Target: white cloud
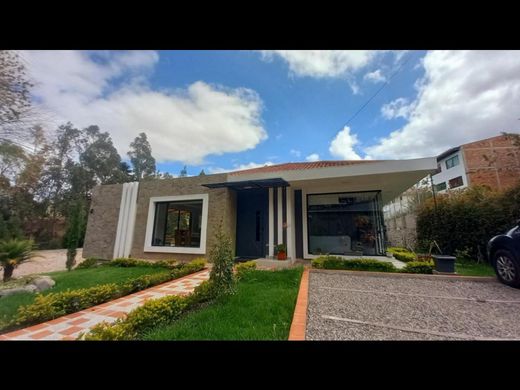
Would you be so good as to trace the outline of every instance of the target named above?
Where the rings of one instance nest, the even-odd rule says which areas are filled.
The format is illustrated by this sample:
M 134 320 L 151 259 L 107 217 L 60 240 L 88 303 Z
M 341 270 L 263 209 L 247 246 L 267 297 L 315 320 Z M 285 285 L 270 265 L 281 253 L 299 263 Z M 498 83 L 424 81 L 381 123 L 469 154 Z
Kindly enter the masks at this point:
M 257 168 L 261 167 L 274 165 L 276 163 L 274 163 L 270 161 L 266 161 L 268 162 L 261 163 L 257 163 L 253 162 L 242 164 L 234 164 L 233 168 L 229 168 L 213 167 L 208 168 L 208 172 L 211 173 L 223 173 L 242 170 Z
M 319 154 L 315 153 L 312 153 L 306 157 L 306 161 L 311 162 L 315 162 L 320 160 L 320 158 Z
M 392 132 L 389 136 L 381 139 L 377 145 L 366 148 L 365 152 L 376 158 L 413 158 L 436 155 L 451 147 L 472 141 L 497 135 L 502 131 L 518 131 L 519 127 L 520 87 L 520 51 L 433 51 L 427 53 L 422 62 L 425 70 L 424 78 L 417 83 L 418 93 L 416 101 L 412 102 L 413 107 L 408 115 L 409 121 L 405 126 Z
M 364 75 L 364 79 L 370 81 L 374 83 L 385 82 L 386 80 L 385 76 L 382 73 L 380 69 L 378 69 L 375 71 L 367 73 Z
M 343 76 L 348 73 L 356 71 L 367 65 L 377 55 L 377 51 L 355 50 L 348 51 L 340 50 L 268 50 L 262 52 L 262 58 L 269 61 L 276 57 L 283 59 L 288 65 L 292 74 L 298 76 L 306 76 L 318 78 L 335 77 Z
M 351 129 L 346 125 L 342 130 L 338 132 L 336 136 L 330 144 L 329 150 L 332 155 L 339 158 L 347 160 L 358 160 L 362 158 L 354 151 L 354 146 L 358 144 L 359 142 L 356 134 L 350 134 Z
M 291 149 L 290 152 L 290 154 L 296 157 L 300 157 L 301 155 L 301 151 L 293 149 Z
M 152 72 L 159 58 L 157 53 L 149 51 L 112 52 L 45 51 L 28 51 L 23 53 L 29 64 L 29 70 L 37 83 L 34 89 L 35 99 L 43 107 L 54 113 L 58 123 L 70 121 L 80 128 L 96 123 L 102 130 L 109 131 L 120 154 L 125 158 L 129 144 L 139 132 L 145 131 L 151 143 L 154 155 L 158 161 L 180 161 L 199 166 L 207 155 L 242 151 L 254 148 L 258 143 L 267 138 L 267 134 L 261 122 L 262 101 L 254 91 L 243 88 L 231 89 L 198 81 L 181 90 L 167 91 L 158 91 L 151 89 L 146 76 Z
M 401 117 L 406 119 L 410 114 L 413 108 L 413 104 L 409 104 L 408 99 L 404 98 L 399 98 L 395 100 L 382 106 L 381 111 L 383 117 L 387 119 L 391 119 Z

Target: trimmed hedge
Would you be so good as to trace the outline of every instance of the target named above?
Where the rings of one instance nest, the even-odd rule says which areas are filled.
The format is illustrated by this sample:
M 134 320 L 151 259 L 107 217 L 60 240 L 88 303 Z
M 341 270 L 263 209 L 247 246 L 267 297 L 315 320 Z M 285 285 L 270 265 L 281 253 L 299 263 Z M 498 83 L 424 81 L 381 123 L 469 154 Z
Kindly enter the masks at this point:
M 42 294 L 38 294 L 32 304 L 20 307 L 17 316 L 13 322 L 14 325 L 29 325 L 46 321 L 81 310 L 160 284 L 198 271 L 203 269 L 206 263 L 201 260 L 196 260 L 185 264 L 180 268 L 174 269 L 151 275 L 144 275 L 118 284 L 114 283 L 96 286 L 89 288 L 73 290 L 69 290 L 57 293 Z
M 112 323 L 108 323 L 104 322 L 95 326 L 87 334 L 81 334 L 77 339 L 92 340 L 133 340 L 138 339 L 153 328 L 173 322 L 186 312 L 195 308 L 202 303 L 215 299 L 218 293 L 214 285 L 211 281 L 206 281 L 194 289 L 193 293 L 187 296 L 168 296 L 148 301 L 143 305 L 129 313 L 127 317 L 118 319 Z
M 399 271 L 406 273 L 427 274 L 433 274 L 434 264 L 430 262 L 411 261 L 413 262 L 411 262 L 407 263 L 405 267 Z
M 245 273 L 249 271 L 254 270 L 258 267 L 255 261 L 246 261 L 248 262 L 239 263 L 235 268 L 236 272 L 236 275 L 239 279 Z
M 410 252 L 407 248 L 401 247 L 388 247 L 387 250 L 387 252 L 394 254 L 394 253 L 401 252 L 410 253 Z
M 108 260 L 99 258 L 91 257 L 92 258 L 88 258 L 75 267 L 75 269 L 85 269 L 97 267 L 101 265 L 104 265 L 109 263 L 109 261 Z
M 312 261 L 312 267 L 320 269 L 335 269 L 350 270 L 369 271 L 392 272 L 398 271 L 392 263 L 380 261 L 373 259 L 363 259 L 359 258 L 353 259 L 346 259 L 335 256 L 322 256 Z
M 409 252 L 394 252 L 393 255 L 394 258 L 401 261 L 408 263 L 409 262 L 417 261 L 417 257 L 416 254 Z

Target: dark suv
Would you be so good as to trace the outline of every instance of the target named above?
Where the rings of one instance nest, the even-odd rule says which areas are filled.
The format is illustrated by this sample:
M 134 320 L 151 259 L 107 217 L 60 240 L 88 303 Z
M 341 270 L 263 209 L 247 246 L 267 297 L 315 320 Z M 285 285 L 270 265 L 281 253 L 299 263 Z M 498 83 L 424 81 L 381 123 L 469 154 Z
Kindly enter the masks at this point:
M 513 287 L 520 288 L 520 219 L 516 226 L 509 230 L 507 233 L 495 236 L 487 243 L 488 255 L 497 275 L 498 279 L 503 283 Z

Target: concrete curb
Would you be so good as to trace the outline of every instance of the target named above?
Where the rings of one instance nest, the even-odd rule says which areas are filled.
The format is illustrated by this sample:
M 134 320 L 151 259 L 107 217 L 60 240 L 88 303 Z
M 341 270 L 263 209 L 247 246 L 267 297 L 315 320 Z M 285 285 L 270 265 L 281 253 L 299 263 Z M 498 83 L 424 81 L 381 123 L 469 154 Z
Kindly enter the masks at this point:
M 305 267 L 302 275 L 296 304 L 292 322 L 289 334 L 288 340 L 293 341 L 305 341 L 306 327 L 307 317 L 308 297 L 309 275 L 310 268 Z

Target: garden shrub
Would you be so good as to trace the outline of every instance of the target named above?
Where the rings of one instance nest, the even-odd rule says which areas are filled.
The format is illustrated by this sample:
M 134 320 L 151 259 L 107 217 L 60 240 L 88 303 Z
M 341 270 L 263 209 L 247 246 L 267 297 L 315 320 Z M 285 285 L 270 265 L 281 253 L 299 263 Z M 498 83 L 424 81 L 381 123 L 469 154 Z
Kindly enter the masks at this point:
M 359 258 L 353 259 L 346 259 L 335 256 L 322 256 L 312 261 L 312 267 L 322 269 L 334 269 L 351 270 L 368 271 L 391 272 L 395 272 L 396 268 L 392 263 L 380 261 L 373 259 L 363 259 Z
M 79 264 L 76 268 L 77 269 L 84 269 L 93 268 L 103 264 L 107 264 L 108 262 L 107 260 L 99 258 L 91 257 L 92 258 L 88 258 Z
M 141 260 L 130 258 L 118 258 L 111 260 L 109 264 L 110 266 L 119 267 L 156 267 L 158 266 L 154 263 L 149 261 Z
M 394 258 L 401 261 L 406 262 L 412 262 L 417 260 L 417 258 L 416 254 L 409 252 L 394 252 L 393 255 Z
M 243 274 L 249 271 L 254 270 L 258 267 L 255 261 L 246 261 L 248 262 L 239 263 L 235 268 L 236 272 L 236 276 L 240 278 Z
M 427 274 L 433 274 L 434 264 L 431 262 L 412 261 L 412 262 L 407 263 L 405 267 L 400 271 L 406 273 Z
M 407 248 L 401 247 L 388 247 L 387 250 L 387 252 L 394 254 L 395 253 L 411 253 Z

